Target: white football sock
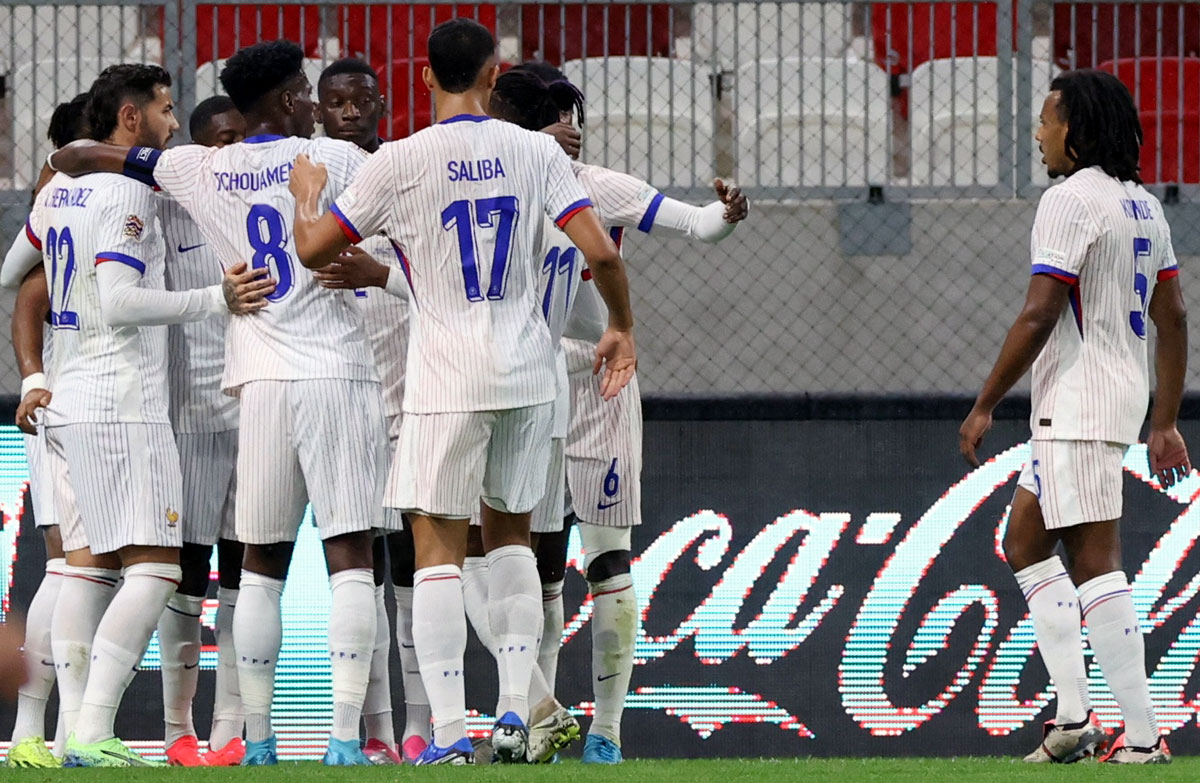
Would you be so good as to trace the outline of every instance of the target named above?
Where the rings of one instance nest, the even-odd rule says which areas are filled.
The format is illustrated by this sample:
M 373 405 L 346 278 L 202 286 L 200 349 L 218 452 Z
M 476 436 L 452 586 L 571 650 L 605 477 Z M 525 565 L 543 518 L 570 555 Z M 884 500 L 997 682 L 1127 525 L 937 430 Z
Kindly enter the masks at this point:
M 55 670 L 51 642 L 51 625 L 56 601 L 63 579 L 64 558 L 47 560 L 44 576 L 28 608 L 23 649 L 27 673 L 27 682 L 18 689 L 17 710 L 11 740 L 14 744 L 29 737 L 45 737 L 46 706 L 55 681 Z
M 618 574 L 608 579 L 589 584 L 593 600 L 592 641 L 593 654 L 592 659 L 593 681 L 596 707 L 589 733 L 600 735 L 620 745 L 620 724 L 633 666 L 635 640 L 638 620 L 637 605 L 631 574 Z
M 134 675 L 157 623 L 168 601 L 178 587 L 182 573 L 179 565 L 163 563 L 138 563 L 124 569 L 122 586 L 104 614 L 93 641 L 91 665 L 75 731 L 76 739 L 84 745 L 113 738 L 115 717 L 122 698 Z
M 376 608 L 373 569 L 346 569 L 330 575 L 331 601 L 329 627 L 329 639 L 334 715 L 331 735 L 334 739 L 346 741 L 359 739 L 363 705 L 370 677 L 372 653 L 376 638 Z
M 496 653 L 488 609 L 488 585 L 489 579 L 488 562 L 485 557 L 465 557 L 462 573 L 462 588 L 465 612 L 470 624 L 481 644 L 495 658 Z
M 204 597 L 183 595 L 178 592 L 171 596 L 158 622 L 160 648 L 165 728 L 164 745 L 168 748 L 181 737 L 196 735 L 192 712 L 192 707 L 198 685 L 201 642 L 200 619 Z
M 244 718 L 238 681 L 237 660 L 232 629 L 239 590 L 218 587 L 218 604 L 215 633 L 218 649 L 218 664 L 215 687 L 213 717 L 208 746 L 216 751 L 222 749 L 233 739 L 242 735 Z
M 434 739 L 437 746 L 448 747 L 465 737 L 465 699 L 463 675 L 463 660 L 466 644 L 466 619 L 463 605 L 462 572 L 457 566 L 447 564 L 420 569 L 415 574 L 412 630 L 422 677 L 431 707 Z
M 1088 639 L 1102 672 L 1120 707 L 1124 718 L 1127 744 L 1139 748 L 1151 747 L 1159 740 L 1159 731 L 1149 690 L 1145 666 L 1144 641 L 1126 577 L 1120 570 L 1091 579 L 1079 587 L 1080 604 L 1088 629 Z
M 555 582 L 542 584 L 543 633 L 537 656 L 537 664 L 550 690 L 554 690 L 563 629 L 565 623 L 563 597 L 563 579 Z
M 416 735 L 428 743 L 431 737 L 431 713 L 415 650 L 412 633 L 414 588 L 394 585 L 396 604 L 396 616 L 395 629 L 401 666 L 405 705 L 405 727 L 402 739 L 406 741 Z
M 385 601 L 385 587 L 378 584 L 375 588 L 376 632 L 370 667 L 370 677 L 363 705 L 363 721 L 367 739 L 377 739 L 390 747 L 395 744 L 394 729 L 390 688 L 389 665 L 391 642 L 390 628 Z
M 1057 699 L 1055 723 L 1059 725 L 1078 723 L 1085 720 L 1090 706 L 1086 668 L 1083 655 L 1081 621 L 1078 595 L 1059 557 L 1055 556 L 1016 572 L 1015 576 L 1028 604 L 1039 651 L 1056 689 Z
M 276 665 L 282 641 L 281 599 L 285 581 L 243 570 L 240 585 L 238 606 L 232 622 L 237 655 L 238 680 L 245 718 L 246 740 L 261 742 L 273 736 L 271 717 Z
M 530 682 L 536 663 L 543 622 L 540 584 L 534 555 L 530 547 L 514 545 L 497 548 L 488 554 L 488 612 L 496 653 L 499 676 L 499 697 L 496 714 L 499 718 L 511 711 L 528 724 Z
M 67 738 L 75 728 L 87 681 L 92 655 L 92 646 L 96 631 L 115 593 L 121 571 L 91 567 L 80 567 L 67 565 L 62 568 L 64 577 L 55 606 L 51 627 L 51 642 L 59 691 L 59 708 L 63 726 L 62 736 L 56 736 L 56 749 L 63 749 Z

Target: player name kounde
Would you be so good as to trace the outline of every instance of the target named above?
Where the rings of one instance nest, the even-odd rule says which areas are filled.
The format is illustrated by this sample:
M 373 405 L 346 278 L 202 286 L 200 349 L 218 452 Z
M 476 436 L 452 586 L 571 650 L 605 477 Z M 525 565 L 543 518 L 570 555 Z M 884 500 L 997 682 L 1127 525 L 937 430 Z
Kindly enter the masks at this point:
M 899 514 L 870 514 L 864 524 L 847 513 L 793 510 L 760 529 L 738 553 L 730 550 L 734 531 L 728 517 L 706 509 L 677 522 L 651 543 L 632 564 L 641 615 L 635 662 L 646 665 L 675 651 L 687 641 L 705 666 L 726 663 L 742 652 L 756 664 L 771 666 L 792 653 L 833 617 L 854 616 L 837 664 L 837 686 L 842 708 L 863 730 L 877 736 L 899 735 L 918 728 L 958 698 L 977 698 L 973 708 L 980 731 L 1004 736 L 1037 720 L 1053 696 L 1041 668 L 1026 666 L 1036 658 L 1033 628 L 1017 588 L 1004 583 L 1006 625 L 1001 625 L 1001 596 L 981 578 L 1012 580 L 999 549 L 1008 510 L 987 529 L 995 551 L 980 550 L 975 568 L 961 560 L 941 566 L 935 583 L 928 575 L 949 542 L 970 518 L 976 542 L 982 538 L 978 525 L 990 525 L 974 512 L 998 491 L 1011 492 L 1010 482 L 1029 456 L 1024 443 L 1002 453 L 949 488 L 917 521 L 891 539 Z M 1183 627 L 1175 639 L 1154 638 L 1200 591 L 1200 575 L 1180 572 L 1200 533 L 1200 476 L 1195 474 L 1166 492 L 1183 510 L 1152 547 L 1131 585 L 1149 647 L 1167 652 L 1148 659 L 1152 693 L 1160 726 L 1168 732 L 1194 721 L 1199 703 L 1185 691 L 1200 656 L 1200 617 L 1177 617 L 1170 627 Z M 667 619 L 655 613 L 655 596 L 673 569 L 692 558 L 701 574 L 688 574 L 689 591 L 701 590 L 696 581 L 712 582 L 706 597 L 669 633 L 652 636 L 645 627 L 662 629 Z M 838 547 L 882 546 L 891 548 L 861 601 L 856 604 L 852 585 L 836 583 L 823 572 Z M 744 689 L 778 681 L 769 675 L 724 690 L 781 712 L 769 721 L 809 739 L 815 736 L 803 722 L 802 704 L 787 676 L 779 680 L 778 692 L 751 694 Z M 1110 728 L 1120 723 L 1120 712 L 1094 660 L 1089 672 L 1096 715 Z M 943 685 L 923 687 L 921 703 L 899 703 L 888 691 L 926 665 Z M 669 706 L 682 718 L 689 707 L 671 685 L 651 686 L 653 668 L 634 677 L 659 708 Z M 1147 469 L 1145 445 L 1128 451 L 1124 469 L 1157 492 L 1163 491 Z M 570 640 L 591 617 L 590 598 L 567 624 L 565 641 Z M 979 628 L 970 644 L 946 644 L 959 621 L 970 631 Z M 704 737 L 726 721 L 705 721 L 703 730 L 688 720 Z M 574 536 L 570 555 L 576 568 L 583 562 Z M 776 573 L 783 572 L 775 584 L 759 584 L 768 570 Z M 1168 584 L 1183 584 L 1177 594 L 1167 595 Z M 860 594 L 867 573 L 855 580 Z

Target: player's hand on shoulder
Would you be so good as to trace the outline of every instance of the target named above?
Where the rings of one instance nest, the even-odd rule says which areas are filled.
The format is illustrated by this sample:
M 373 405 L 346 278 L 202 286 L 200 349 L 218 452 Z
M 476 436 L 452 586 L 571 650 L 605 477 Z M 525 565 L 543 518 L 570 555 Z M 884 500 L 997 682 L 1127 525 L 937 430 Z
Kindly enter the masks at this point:
M 1151 472 L 1160 482 L 1164 488 L 1170 487 L 1186 478 L 1191 473 L 1191 465 L 1185 442 L 1175 426 L 1164 429 L 1151 429 L 1147 442 L 1147 446 Z
M 969 465 L 973 468 L 979 467 L 980 461 L 976 454 L 976 450 L 982 445 L 983 437 L 990 429 L 993 421 L 991 412 L 974 408 L 960 427 L 960 451 Z
M 276 289 L 276 281 L 268 277 L 266 268 L 251 268 L 244 262 L 240 262 L 226 270 L 222 282 L 222 292 L 229 311 L 235 315 L 244 315 L 256 312 L 266 307 L 268 303 L 266 298 Z
M 578 159 L 581 149 L 581 131 L 569 123 L 559 122 L 544 128 L 540 131 L 554 137 L 567 155 L 573 159 Z
M 16 424 L 21 431 L 30 435 L 36 435 L 36 426 L 38 422 L 39 409 L 48 407 L 52 398 L 51 392 L 46 389 L 31 389 L 19 403 L 16 415 Z
M 724 216 L 725 222 L 732 224 L 740 222 L 748 216 L 748 199 L 737 185 L 728 185 L 719 178 L 714 181 L 714 189 L 720 201 L 726 205 Z
M 325 186 L 328 175 L 324 164 L 314 164 L 305 154 L 299 154 L 294 162 L 294 166 L 289 177 L 289 189 L 296 200 L 301 202 L 309 200 L 319 195 Z
M 337 260 L 313 272 L 314 277 L 322 287 L 333 289 L 361 289 L 371 287 L 386 288 L 391 268 L 377 260 L 369 253 L 357 246 L 350 246 L 340 254 Z
M 637 359 L 635 340 L 632 332 L 608 328 L 596 346 L 593 374 L 599 374 L 603 369 L 600 390 L 603 399 L 610 400 L 618 394 L 632 379 L 636 371 Z

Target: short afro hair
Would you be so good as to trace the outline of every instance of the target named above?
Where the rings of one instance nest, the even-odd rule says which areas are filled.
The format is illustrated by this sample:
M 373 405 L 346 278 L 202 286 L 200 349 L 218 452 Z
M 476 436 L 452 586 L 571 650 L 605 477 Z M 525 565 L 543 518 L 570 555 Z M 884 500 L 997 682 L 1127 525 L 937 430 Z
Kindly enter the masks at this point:
M 86 114 L 86 120 L 93 140 L 106 140 L 118 125 L 118 112 L 127 101 L 133 101 L 139 109 L 154 100 L 155 90 L 158 86 L 170 87 L 172 83 L 169 73 L 159 66 L 150 64 L 126 64 L 112 65 L 103 71 L 90 88 Z
M 78 95 L 68 101 L 58 105 L 52 114 L 48 127 L 47 136 L 57 150 L 73 141 L 88 137 L 89 129 L 86 112 L 89 94 L 85 92 Z
M 483 67 L 496 52 L 496 43 L 491 31 L 474 20 L 460 17 L 452 19 L 437 26 L 430 34 L 427 47 L 431 69 L 442 89 L 450 93 L 462 93 L 474 86 Z
M 285 39 L 259 43 L 242 49 L 228 59 L 220 74 L 220 81 L 225 91 L 241 113 L 248 113 L 266 95 L 294 77 L 303 73 L 304 51 L 296 44 Z
M 202 135 L 206 127 L 214 117 L 236 109 L 232 99 L 223 95 L 218 95 L 207 98 L 196 105 L 191 114 L 189 121 L 189 133 L 194 142 L 197 136 Z
M 367 62 L 357 58 L 342 58 L 331 63 L 323 70 L 319 78 L 317 88 L 319 97 L 328 80 L 339 75 L 352 74 L 361 74 L 371 77 L 378 86 L 379 80 L 378 74 Z

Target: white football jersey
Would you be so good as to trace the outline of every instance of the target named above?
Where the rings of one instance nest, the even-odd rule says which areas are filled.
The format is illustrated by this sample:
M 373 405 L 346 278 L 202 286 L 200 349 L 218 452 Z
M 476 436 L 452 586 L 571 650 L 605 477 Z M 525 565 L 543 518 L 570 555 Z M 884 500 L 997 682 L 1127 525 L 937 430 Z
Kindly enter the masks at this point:
M 238 403 L 235 398 L 223 394 L 221 387 L 225 350 L 225 337 L 228 315 L 169 326 L 168 377 L 171 421 L 176 433 L 222 432 L 237 428 Z M 166 197 L 159 197 L 158 202 L 166 255 L 165 276 L 167 290 L 182 291 L 206 287 L 222 282 L 223 270 L 219 257 L 198 226 L 178 203 Z
M 49 286 L 54 349 L 51 371 L 53 399 L 46 412 L 46 424 L 56 426 L 85 422 L 96 423 L 140 422 L 168 424 L 166 356 L 167 326 L 108 327 L 102 319 L 96 269 L 98 263 L 123 263 L 141 272 L 143 287 L 164 289 L 164 250 L 157 210 L 157 199 L 151 188 L 118 174 L 93 174 L 76 178 L 57 173 L 39 194 L 28 221 L 30 236 L 41 249 Z
M 369 288 L 355 292 L 363 309 L 366 330 L 381 381 L 384 415 L 389 418 L 401 415 L 403 408 L 406 357 L 407 359 L 409 305 L 408 300 L 378 288 Z M 392 275 L 403 275 L 394 247 L 386 237 L 376 236 L 364 239 L 359 246 L 380 262 L 389 265 Z
M 395 245 L 411 287 L 410 337 L 404 407 L 406 414 L 510 409 L 548 403 L 555 398 L 553 354 L 548 329 L 536 292 L 545 215 L 561 225 L 591 203 L 571 171 L 570 162 L 552 137 L 485 117 L 459 116 L 398 141 L 385 144 L 367 162 L 351 187 L 336 200 L 331 210 L 352 242 L 383 232 Z
M 1179 274 L 1169 229 L 1160 202 L 1139 185 L 1114 179 L 1095 166 L 1076 173 L 1046 191 L 1039 204 L 1032 234 L 1032 274 L 1046 274 L 1070 284 L 1069 303 L 1033 367 L 1031 426 L 1034 439 L 1091 440 L 1127 444 L 1136 443 L 1148 406 L 1147 311 L 1156 283 Z
M 277 283 L 268 307 L 253 315 L 229 319 L 223 389 L 236 390 L 248 381 L 338 378 L 353 380 L 378 380 L 354 292 L 323 289 L 297 259 L 293 238 L 294 200 L 288 188 L 290 171 L 299 153 L 327 167 L 328 181 L 320 202 L 322 209 L 345 188 L 367 155 L 351 143 L 324 138 L 257 136 L 219 149 L 187 144 L 149 157 L 155 182 L 196 220 L 223 264 L 244 260 L 254 267 L 266 267 Z

